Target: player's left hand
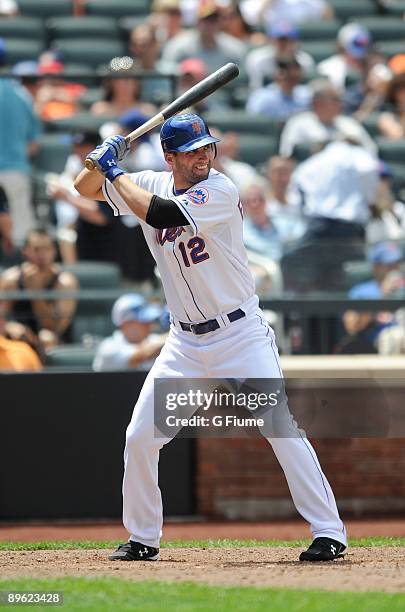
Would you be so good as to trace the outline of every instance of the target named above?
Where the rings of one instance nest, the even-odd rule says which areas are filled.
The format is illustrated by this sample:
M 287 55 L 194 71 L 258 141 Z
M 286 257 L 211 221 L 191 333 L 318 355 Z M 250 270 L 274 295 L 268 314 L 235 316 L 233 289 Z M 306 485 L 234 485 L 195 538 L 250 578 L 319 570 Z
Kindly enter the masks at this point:
M 117 164 L 117 159 L 113 150 L 109 145 L 103 145 L 105 144 L 97 146 L 87 157 L 92 160 L 97 170 L 103 174 L 111 183 L 120 175 L 126 173 Z
M 130 145 L 123 136 L 119 135 L 115 135 L 105 139 L 102 145 L 106 145 L 112 148 L 118 161 L 123 160 L 130 150 Z

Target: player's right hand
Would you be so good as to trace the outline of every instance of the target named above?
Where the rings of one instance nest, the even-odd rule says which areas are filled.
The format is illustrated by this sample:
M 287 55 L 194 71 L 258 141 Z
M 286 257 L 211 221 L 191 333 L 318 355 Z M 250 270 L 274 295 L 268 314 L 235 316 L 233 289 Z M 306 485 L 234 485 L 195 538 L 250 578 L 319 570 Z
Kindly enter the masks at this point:
M 120 161 L 127 155 L 130 150 L 130 145 L 123 136 L 119 135 L 115 135 L 108 138 L 103 141 L 102 146 L 107 146 L 112 149 L 117 160 Z
M 95 168 L 107 178 L 112 183 L 118 176 L 125 173 L 117 164 L 117 160 L 115 156 L 115 153 L 112 147 L 103 144 L 98 146 L 92 152 L 88 154 L 87 158 L 93 161 Z

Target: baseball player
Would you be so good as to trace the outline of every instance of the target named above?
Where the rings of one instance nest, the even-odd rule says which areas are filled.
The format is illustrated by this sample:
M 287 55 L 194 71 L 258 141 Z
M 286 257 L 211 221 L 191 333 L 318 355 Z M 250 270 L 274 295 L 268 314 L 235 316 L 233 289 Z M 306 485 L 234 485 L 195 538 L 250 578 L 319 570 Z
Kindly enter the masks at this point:
M 168 119 L 163 125 L 160 133 L 162 147 L 170 172 L 144 171 L 128 175 L 118 165 L 128 151 L 128 146 L 120 135 L 111 137 L 89 155 L 98 171 L 83 169 L 74 185 L 83 196 L 107 202 L 117 215 L 136 215 L 141 224 L 150 249 L 157 263 L 171 316 L 171 329 L 167 340 L 148 375 L 138 399 L 127 431 L 124 457 L 125 469 L 123 484 L 123 522 L 131 537 L 108 558 L 119 561 L 157 560 L 163 519 L 161 495 L 158 486 L 158 462 L 160 448 L 171 439 L 154 437 L 154 378 L 281 378 L 282 374 L 273 331 L 267 324 L 259 306 L 243 243 L 243 213 L 237 189 L 226 176 L 212 168 L 218 139 L 213 137 L 203 119 L 194 114 L 181 114 Z M 308 550 L 301 553 L 300 560 L 325 561 L 341 557 L 347 546 L 345 528 L 339 516 L 333 493 L 310 443 L 297 431 L 295 436 L 267 437 L 284 472 L 297 510 L 309 522 L 314 539 Z

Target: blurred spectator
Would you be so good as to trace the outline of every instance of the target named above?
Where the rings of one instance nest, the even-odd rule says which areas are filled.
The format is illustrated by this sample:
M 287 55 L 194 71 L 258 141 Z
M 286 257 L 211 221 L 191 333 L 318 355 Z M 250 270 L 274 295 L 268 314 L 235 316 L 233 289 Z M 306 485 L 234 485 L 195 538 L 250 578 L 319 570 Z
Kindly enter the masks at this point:
M 370 153 L 360 146 L 347 139 L 345 141 L 330 143 L 320 152 L 314 155 L 299 165 L 294 173 L 293 180 L 301 195 L 304 214 L 311 219 L 305 239 L 312 240 L 327 238 L 335 238 L 344 240 L 351 237 L 363 241 L 365 234 L 365 225 L 370 217 L 370 206 L 374 203 L 375 193 L 378 183 L 378 161 Z
M 386 102 L 392 106 L 393 110 L 392 112 L 385 112 L 380 115 L 378 127 L 381 133 L 384 137 L 394 140 L 402 139 L 405 138 L 405 72 L 393 76 L 386 89 Z
M 165 44 L 162 53 L 162 59 L 171 63 L 174 68 L 182 61 L 191 57 L 202 59 L 209 73 L 213 72 L 228 62 L 240 63 L 246 51 L 246 44 L 235 38 L 219 30 L 219 12 L 214 0 L 209 0 L 200 3 L 197 27 L 184 33 L 179 34 Z
M 248 22 L 257 26 L 264 22 L 266 25 L 275 23 L 281 21 L 289 21 L 290 23 L 297 24 L 312 21 L 318 21 L 324 19 L 331 19 L 334 14 L 332 7 L 323 0 L 242 0 L 241 5 L 242 13 Z
M 160 45 L 157 39 L 156 28 L 151 24 L 146 22 L 139 25 L 132 30 L 130 37 L 130 52 L 134 61 L 136 68 L 143 71 L 168 72 L 170 67 L 165 65 L 159 58 L 160 52 Z M 157 103 L 162 102 L 169 102 L 171 93 L 171 85 L 169 79 L 165 78 L 146 78 L 142 79 L 142 98 L 146 101 Z
M 230 0 L 226 2 L 218 4 L 220 19 L 220 29 L 227 34 L 250 45 L 260 45 L 266 43 L 266 36 L 259 32 L 255 32 L 245 20 L 241 12 L 239 4 L 236 0 Z
M 27 232 L 35 224 L 35 219 L 31 199 L 31 171 L 29 158 L 37 151 L 40 129 L 40 124 L 33 108 L 32 100 L 28 92 L 16 81 L 6 78 L 0 78 L 0 186 L 5 192 L 8 202 L 13 223 L 13 240 L 18 244 L 22 243 Z
M 282 247 L 279 235 L 276 228 L 273 224 L 266 205 L 266 197 L 267 181 L 260 177 L 260 179 L 248 185 L 242 190 L 241 197 L 244 215 L 243 230 L 244 242 L 247 249 L 261 254 L 273 260 L 278 261 L 281 256 Z
M 336 88 L 343 89 L 346 87 L 348 76 L 354 74 L 358 77 L 362 78 L 367 68 L 367 58 L 371 50 L 371 38 L 367 29 L 362 25 L 355 23 L 347 23 L 340 29 L 337 37 L 338 53 L 320 62 L 317 68 L 319 73 L 329 79 Z
M 156 36 L 160 46 L 183 31 L 183 24 L 180 0 L 153 0 L 151 8 L 150 22 L 156 30 Z
M 0 303 L 0 372 L 11 371 L 37 371 L 42 369 L 42 365 L 35 351 L 25 342 L 8 339 L 6 336 L 6 312 L 3 304 Z
M 400 270 L 400 266 L 403 256 L 401 249 L 394 242 L 381 242 L 370 248 L 368 259 L 373 267 L 373 279 L 353 286 L 349 292 L 349 298 L 354 299 L 380 299 L 394 292 L 401 287 L 401 283 L 397 284 L 394 277 L 390 276 L 391 272 Z
M 369 69 L 364 82 L 360 82 L 346 89 L 345 98 L 345 111 L 349 114 L 353 114 L 354 117 L 360 121 L 364 121 L 369 115 L 375 112 L 380 111 L 384 104 L 388 84 L 392 77 L 390 69 L 383 63 L 376 61 Z
M 298 48 L 299 33 L 298 29 L 287 22 L 281 22 L 272 25 L 269 30 L 269 39 L 267 44 L 256 49 L 251 50 L 246 57 L 245 67 L 249 80 L 249 85 L 251 89 L 257 89 L 264 86 L 273 79 L 277 66 L 277 61 L 282 60 L 287 56 L 294 55 L 305 75 L 312 74 L 315 70 L 315 63 L 312 57 L 304 51 Z
M 207 68 L 203 61 L 197 58 L 191 58 L 181 61 L 179 68 L 180 77 L 178 84 L 178 95 L 184 93 L 193 86 L 205 78 L 208 74 Z M 220 89 L 218 91 L 205 98 L 193 106 L 193 112 L 200 114 L 206 112 L 218 110 L 222 109 L 223 110 L 228 108 L 226 97 L 226 93 Z
M 374 279 L 354 286 L 349 293 L 350 299 L 380 299 L 394 294 L 399 289 L 405 286 L 405 279 L 399 271 L 402 254 L 399 248 L 393 243 L 379 243 L 370 249 L 369 260 L 373 265 L 373 271 Z M 377 344 L 382 331 L 395 324 L 395 320 L 391 313 L 375 313 L 363 311 L 347 310 L 343 316 L 343 324 L 348 335 L 341 340 L 335 352 L 342 354 L 369 353 L 377 353 Z
M 18 5 L 16 1 L 17 0 L 0 0 L 0 17 L 14 16 L 18 14 Z
M 166 339 L 166 334 L 160 334 L 152 333 L 153 324 L 158 321 L 162 313 L 162 308 L 149 303 L 139 294 L 127 294 L 120 297 L 113 306 L 112 315 L 113 324 L 118 328 L 112 335 L 100 342 L 93 364 L 94 371 L 117 370 L 122 370 L 141 367 L 148 370 L 152 365 L 154 360 L 160 352 Z
M 64 65 L 61 57 L 59 51 L 47 51 L 40 55 L 38 66 L 38 74 L 43 76 L 39 83 L 35 93 L 35 108 L 42 119 L 47 121 L 69 117 L 76 113 L 80 107 L 79 99 L 87 89 L 83 84 L 67 81 L 63 79 Z
M 68 158 L 62 175 L 50 174 L 46 175 L 48 195 L 55 201 L 55 211 L 57 223 L 57 235 L 62 259 L 65 264 L 71 264 L 78 260 L 107 261 L 115 261 L 116 257 L 115 248 L 112 240 L 114 233 L 112 225 L 113 219 L 113 212 L 105 203 L 96 201 L 80 196 L 74 188 L 74 179 L 83 167 L 86 156 L 98 145 L 98 136 L 93 132 L 81 132 L 73 135 L 73 152 Z
M 146 114 L 154 114 L 156 108 L 151 104 L 141 101 L 142 89 L 141 81 L 135 77 L 135 67 L 133 59 L 128 57 L 116 57 L 110 63 L 110 67 L 109 72 L 103 83 L 104 94 L 103 99 L 96 102 L 92 105 L 90 111 L 95 115 L 109 115 L 118 117 L 130 109 L 136 108 L 140 111 Z
M 217 144 L 217 155 L 213 162 L 213 167 L 227 176 L 234 182 L 237 187 L 239 192 L 248 184 L 253 182 L 260 177 L 255 169 L 249 164 L 238 159 L 239 143 L 239 135 L 235 132 L 227 132 L 223 135 L 217 128 L 211 128 L 211 133 L 216 137 L 222 139 Z
M 344 270 L 344 263 L 349 260 L 358 260 L 364 256 L 365 234 L 365 226 L 370 216 L 369 207 L 374 201 L 378 180 L 378 161 L 362 147 L 343 141 L 328 144 L 321 152 L 309 158 L 297 167 L 293 176 L 293 186 L 301 196 L 303 213 L 306 217 L 307 228 L 302 238 L 284 254 L 281 262 L 286 288 L 295 292 L 318 291 L 341 291 L 345 286 L 346 278 Z
M 17 62 L 12 68 L 12 74 L 19 79 L 19 81 L 29 95 L 35 107 L 36 98 L 40 84 L 38 79 L 39 73 L 39 65 L 37 61 L 31 60 Z
M 388 67 L 394 75 L 397 75 L 402 73 L 405 72 L 405 53 L 399 53 L 390 58 L 388 62 Z
M 248 100 L 246 108 L 247 112 L 254 114 L 266 114 L 273 119 L 283 121 L 300 111 L 310 109 L 312 91 L 308 85 L 300 84 L 302 74 L 300 64 L 295 56 L 287 56 L 283 59 L 279 58 L 276 61 L 276 67 L 274 75 L 274 82 L 260 89 L 252 91 Z
M 53 239 L 44 228 L 34 228 L 28 232 L 22 253 L 24 260 L 21 265 L 6 269 L 1 276 L 3 291 L 29 290 L 34 291 L 46 290 L 67 291 L 75 291 L 79 287 L 74 274 L 63 270 L 55 263 L 56 255 L 56 249 Z M 7 310 L 12 319 L 28 329 L 28 333 L 33 333 L 45 349 L 61 342 L 69 340 L 69 329 L 76 307 L 76 301 L 72 299 L 49 300 L 45 299 L 27 300 L 10 300 L 7 304 Z
M 382 355 L 405 355 L 405 309 L 400 309 L 395 314 L 396 325 L 388 327 L 382 330 L 378 337 L 377 342 L 378 353 Z
M 5 191 L 1 186 L 0 188 L 0 260 L 2 254 L 6 255 L 11 255 L 15 249 L 12 237 L 12 220 L 9 211 L 8 203 Z
M 131 143 L 131 151 L 125 158 L 122 163 L 123 168 L 131 172 L 137 172 L 148 169 L 150 170 L 159 171 L 167 169 L 167 165 L 164 158 L 161 147 L 159 133 L 148 133 Z M 145 123 L 150 117 L 143 114 L 137 109 L 131 109 L 122 115 L 119 121 L 121 133 L 125 136 Z
M 342 133 L 348 134 L 372 154 L 377 154 L 377 146 L 367 132 L 355 118 L 342 115 L 342 97 L 340 91 L 331 85 L 328 80 L 318 80 L 311 83 L 313 94 L 312 104 L 313 110 L 308 112 L 304 112 L 290 118 L 283 129 L 280 140 L 280 154 L 285 157 L 292 156 L 297 145 L 314 145 L 334 140 Z
M 392 171 L 388 164 L 380 160 L 379 167 L 379 184 L 376 193 L 375 201 L 372 207 L 372 218 L 368 223 L 366 229 L 366 237 L 368 243 L 375 243 L 390 240 L 405 240 L 405 205 L 403 202 L 396 200 L 392 188 Z
M 298 193 L 292 189 L 291 180 L 294 167 L 294 162 L 289 158 L 284 158 L 280 156 L 272 156 L 267 165 L 267 177 L 270 183 L 270 192 L 267 201 L 267 210 L 278 233 L 281 241 L 284 243 L 301 238 L 305 231 L 306 227 L 301 208 L 301 201 Z

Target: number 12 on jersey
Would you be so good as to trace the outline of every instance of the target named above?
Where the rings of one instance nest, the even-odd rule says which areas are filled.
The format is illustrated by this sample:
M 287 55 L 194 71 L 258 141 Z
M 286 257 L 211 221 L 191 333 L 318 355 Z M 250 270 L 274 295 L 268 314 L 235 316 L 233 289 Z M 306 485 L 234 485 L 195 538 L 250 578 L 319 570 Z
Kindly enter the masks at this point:
M 209 258 L 209 254 L 205 250 L 205 241 L 201 237 L 195 236 L 190 239 L 186 244 L 181 241 L 178 246 L 182 256 L 184 263 L 186 267 L 190 267 L 190 259 L 193 264 L 197 264 Z

